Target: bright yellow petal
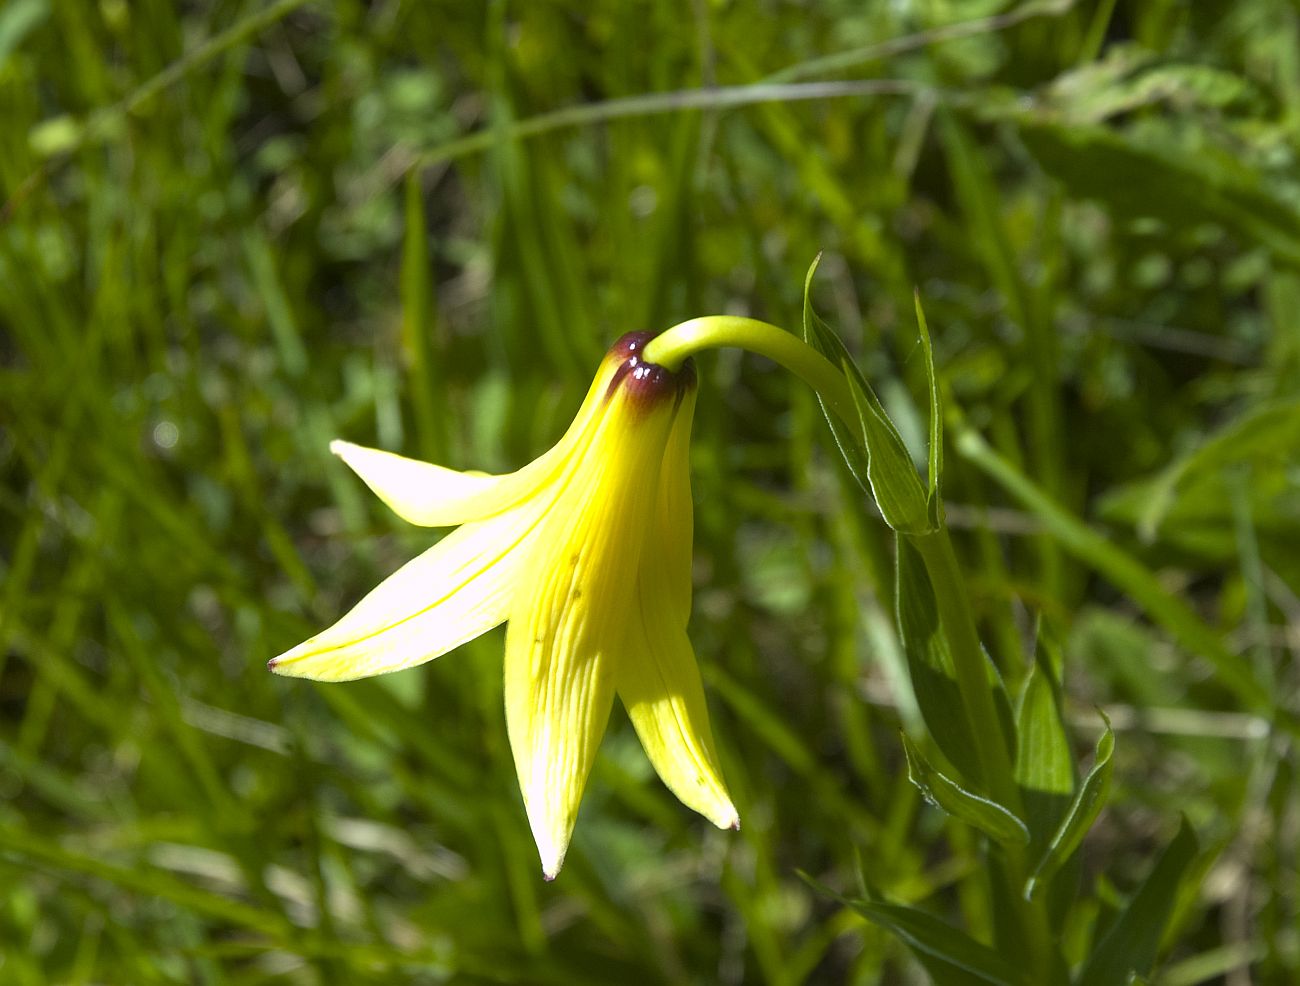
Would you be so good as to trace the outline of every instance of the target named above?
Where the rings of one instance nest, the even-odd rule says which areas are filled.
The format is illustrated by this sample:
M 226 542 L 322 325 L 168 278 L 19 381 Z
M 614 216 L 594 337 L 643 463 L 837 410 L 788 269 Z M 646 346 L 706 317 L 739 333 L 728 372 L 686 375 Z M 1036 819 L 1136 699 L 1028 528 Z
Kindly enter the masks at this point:
M 625 641 L 642 541 L 654 508 L 658 467 L 673 407 L 629 409 L 621 394 L 612 395 L 598 434 L 586 454 L 574 463 L 571 483 L 549 515 L 510 617 L 505 656 L 505 693 L 508 730 L 524 802 L 546 876 L 553 879 L 563 863 L 589 771 L 607 723 L 614 692 L 612 661 Z
M 516 472 L 500 475 L 459 471 L 339 440 L 329 446 L 395 513 L 412 524 L 434 527 L 453 526 L 493 516 L 524 500 L 555 479 L 573 453 L 582 444 L 603 403 L 618 361 L 606 358 L 573 422 L 557 444 L 531 463 Z
M 693 520 L 689 454 L 692 425 L 698 391 L 693 386 L 684 396 L 674 418 L 660 470 L 656 511 L 650 530 L 650 543 L 657 559 L 646 564 L 656 566 L 651 573 L 655 585 L 666 594 L 673 616 L 684 628 L 690 614 L 692 593 Z
M 637 635 L 617 664 L 617 689 L 650 761 L 664 783 L 683 804 L 696 811 L 721 828 L 739 828 L 739 818 L 722 779 L 696 659 L 684 628 L 649 624 L 655 617 L 648 617 L 644 625 L 644 635 Z
M 519 576 L 549 497 L 527 502 L 504 514 L 460 527 L 381 583 L 335 625 L 273 660 L 269 665 L 276 673 L 325 681 L 344 681 L 403 669 L 434 659 L 503 622 L 507 618 Z
M 639 573 L 636 623 L 617 664 L 617 689 L 648 756 L 663 782 L 683 803 L 722 828 L 738 828 L 739 818 L 721 777 L 698 667 L 686 630 L 690 608 L 693 513 L 689 477 L 689 440 L 694 397 L 691 393 L 676 417 L 660 474 L 657 506 Z
M 330 450 L 347 464 L 395 513 L 412 524 L 431 527 L 452 526 L 491 515 L 514 504 L 537 485 L 536 471 L 527 467 L 519 472 L 501 476 L 458 471 L 336 439 L 330 445 Z

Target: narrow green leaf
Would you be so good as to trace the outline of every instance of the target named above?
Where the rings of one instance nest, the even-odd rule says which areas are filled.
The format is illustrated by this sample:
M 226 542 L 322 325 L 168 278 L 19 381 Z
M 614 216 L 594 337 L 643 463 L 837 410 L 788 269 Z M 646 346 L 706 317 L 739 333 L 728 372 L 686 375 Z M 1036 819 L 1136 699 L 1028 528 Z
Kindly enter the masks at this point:
M 918 288 L 914 293 L 914 302 L 928 385 L 929 407 L 928 487 L 927 494 L 927 515 L 932 529 L 938 529 L 945 522 L 942 498 L 943 433 L 942 407 L 934 361 L 932 343 L 925 314 L 921 302 Z
M 988 798 L 967 790 L 931 766 L 916 748 L 905 733 L 902 738 L 908 764 L 909 778 L 930 804 L 977 828 L 999 843 L 1015 845 L 1027 845 L 1031 835 L 1025 823 L 1007 808 Z
M 1048 879 L 1076 850 L 1104 805 L 1108 794 L 1113 765 L 1114 738 L 1109 719 L 1099 711 L 1105 723 L 1105 730 L 1096 745 L 1094 763 L 1031 876 L 1027 881 L 1024 892 L 1027 898 L 1035 897 Z
M 1060 824 L 1074 792 L 1075 773 L 1069 742 L 1062 719 L 1060 690 L 1049 661 L 1041 649 L 1037 659 L 1026 680 L 1017 715 L 1017 752 L 1015 778 L 1020 788 L 1031 839 L 1030 857 L 1038 857 Z
M 805 277 L 802 323 L 804 341 L 813 346 L 838 365 L 849 359 L 847 351 L 838 337 L 816 314 L 812 307 L 810 297 L 811 283 L 821 259 L 820 252 L 811 265 Z M 865 446 L 837 416 L 829 412 L 822 404 L 823 412 L 848 467 L 865 493 L 871 494 L 869 476 L 869 458 Z
M 850 469 L 861 486 L 873 496 L 884 519 L 895 531 L 922 535 L 937 529 L 931 521 L 927 497 L 907 447 L 874 391 L 853 362 L 839 337 L 813 310 L 810 293 L 812 280 L 821 256 L 812 263 L 805 280 L 803 314 L 803 334 L 805 340 L 843 370 L 859 416 L 861 431 L 855 434 L 822 407 L 833 434 Z
M 1168 591 L 1156 576 L 1137 559 L 1065 509 L 992 448 L 974 430 L 965 430 L 956 438 L 955 447 L 965 457 L 971 460 L 1036 516 L 1067 551 L 1126 592 L 1186 649 L 1205 657 L 1214 665 L 1218 678 L 1252 710 L 1278 718 L 1279 725 L 1293 735 L 1300 735 L 1300 725 L 1290 715 L 1276 713 L 1276 696 L 1263 688 L 1217 633 L 1202 620 L 1181 597 Z
M 1151 133 L 1144 140 L 1114 128 L 1075 122 L 1063 125 L 1054 120 L 1025 115 L 1018 121 L 1026 148 L 1049 174 L 1062 181 L 1074 196 L 1099 200 L 1116 215 L 1128 220 L 1137 216 L 1154 216 L 1179 229 L 1217 220 L 1292 264 L 1300 263 L 1300 223 L 1294 203 L 1257 171 L 1219 153 L 1189 154 L 1186 145 L 1169 134 Z
M 1221 475 L 1225 467 L 1231 464 L 1292 456 L 1300 443 L 1300 402 L 1289 399 L 1258 405 L 1208 437 L 1190 452 L 1174 462 L 1147 485 L 1144 498 L 1145 506 L 1137 521 L 1139 535 L 1146 541 L 1154 540 L 1162 522 L 1174 504 L 1180 487 L 1201 477 Z
M 432 355 L 432 340 L 435 312 L 432 290 L 433 279 L 429 261 L 427 224 L 418 172 L 413 168 L 406 178 L 404 206 L 405 227 L 400 278 L 400 290 L 402 306 L 402 342 L 414 413 L 418 448 L 423 457 L 436 461 L 445 449 L 445 441 L 434 397 L 442 390 L 437 364 Z
M 284 370 L 291 379 L 299 379 L 307 372 L 309 359 L 269 241 L 259 228 L 249 227 L 243 237 L 243 246 L 246 260 Z
M 32 832 L 13 825 L 0 826 L 0 848 L 48 868 L 59 877 L 68 874 L 83 875 L 115 885 L 150 900 L 163 900 L 189 911 L 280 941 L 288 940 L 292 933 L 291 925 L 282 914 L 209 891 L 194 881 L 180 879 L 162 870 L 136 862 L 126 865 L 108 861 L 102 848 L 83 853 L 67 848 L 46 834 Z
M 1103 937 L 1089 958 L 1077 982 L 1077 986 L 1104 986 L 1132 981 L 1133 976 L 1147 976 L 1154 965 L 1161 937 L 1172 912 L 1181 883 L 1198 854 L 1198 843 L 1194 832 L 1184 815 L 1177 835 L 1162 854 L 1145 881 Z
M 940 750 L 964 777 L 975 778 L 981 777 L 976 744 L 958 685 L 949 642 L 942 627 L 932 586 L 921 556 L 906 537 L 896 537 L 897 578 L 895 594 L 899 635 L 906 657 L 914 693 L 925 724 Z
M 846 898 L 801 872 L 802 878 L 818 891 L 840 902 L 873 923 L 891 932 L 911 948 L 936 982 L 949 986 L 965 986 L 969 984 L 998 984 L 1002 986 L 1016 986 L 1026 981 L 1018 969 L 995 951 L 929 913 L 914 908 L 866 900 Z

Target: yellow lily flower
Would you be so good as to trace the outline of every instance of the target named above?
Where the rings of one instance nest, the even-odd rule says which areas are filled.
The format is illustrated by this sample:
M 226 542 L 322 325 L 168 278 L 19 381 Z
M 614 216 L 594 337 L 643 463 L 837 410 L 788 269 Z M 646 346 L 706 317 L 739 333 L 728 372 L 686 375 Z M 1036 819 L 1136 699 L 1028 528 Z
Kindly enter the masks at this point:
M 677 798 L 722 828 L 739 828 L 738 816 L 721 779 L 696 660 L 685 630 L 691 606 L 692 510 L 687 450 L 696 397 L 695 375 L 689 360 L 673 372 L 642 357 L 650 333 L 626 334 L 610 349 L 571 427 L 553 448 L 517 472 L 498 476 L 461 472 L 336 440 L 331 447 L 396 514 L 417 525 L 459 527 L 383 582 L 332 627 L 269 662 L 276 673 L 325 681 L 344 681 L 408 668 L 436 658 L 507 620 L 505 694 L 507 726 L 522 794 L 546 878 L 553 879 L 563 863 L 585 783 L 617 692 L 656 771 Z

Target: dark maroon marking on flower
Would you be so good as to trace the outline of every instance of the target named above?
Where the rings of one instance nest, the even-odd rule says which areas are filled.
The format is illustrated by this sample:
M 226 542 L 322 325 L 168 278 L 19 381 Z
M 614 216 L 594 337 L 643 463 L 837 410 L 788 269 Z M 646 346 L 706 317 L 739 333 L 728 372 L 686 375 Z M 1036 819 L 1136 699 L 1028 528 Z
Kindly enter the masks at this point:
M 609 356 L 621 360 L 612 377 L 605 396 L 607 401 L 620 386 L 629 397 L 639 403 L 650 403 L 670 396 L 678 403 L 684 395 L 696 382 L 693 361 L 688 358 L 677 372 L 660 365 L 645 361 L 641 354 L 655 334 L 648 332 L 633 332 L 623 335 L 609 350 Z

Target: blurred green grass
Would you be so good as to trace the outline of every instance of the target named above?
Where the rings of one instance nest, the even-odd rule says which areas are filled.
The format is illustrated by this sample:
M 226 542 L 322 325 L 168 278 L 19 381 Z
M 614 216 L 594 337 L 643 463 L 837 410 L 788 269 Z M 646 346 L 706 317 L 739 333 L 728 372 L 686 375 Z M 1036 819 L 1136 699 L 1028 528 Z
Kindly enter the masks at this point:
M 916 982 L 921 973 L 904 948 L 809 889 L 796 869 L 848 890 L 860 865 L 876 890 L 987 931 L 993 919 L 959 882 L 983 864 L 976 839 L 923 804 L 907 780 L 897 729 L 913 715 L 893 626 L 890 539 L 849 492 L 812 396 L 758 360 L 728 351 L 705 359 L 695 449 L 697 598 L 692 627 L 743 832 L 724 835 L 687 813 L 654 780 L 626 723 L 615 715 L 561 880 L 544 886 L 518 798 L 502 717 L 498 633 L 418 671 L 340 687 L 271 679 L 263 661 L 321 627 L 428 541 L 387 514 L 326 451 L 336 435 L 471 469 L 527 462 L 563 429 L 607 343 L 622 332 L 730 310 L 797 326 L 804 269 L 822 248 L 821 309 L 847 336 L 915 450 L 925 445 L 912 290 L 923 296 L 950 405 L 988 444 L 950 446 L 946 488 L 987 645 L 1011 684 L 1022 680 L 1038 625 L 1064 644 L 1066 702 L 1081 753 L 1095 741 L 1097 704 L 1118 729 L 1113 801 L 1084 847 L 1085 880 L 1099 882 L 1102 928 L 1186 812 L 1213 854 L 1197 896 L 1180 902 L 1161 983 L 1287 983 L 1298 977 L 1295 742 L 1270 724 L 1295 717 L 1300 585 L 1300 130 L 1300 15 L 1282 0 L 1206 3 L 601 4 L 204 3 L 13 0 L 0 8 L 0 973 L 3 982 Z M 1259 683 L 1262 697 L 1234 689 L 1227 667 Z M 829 92 L 739 87 L 843 83 Z

